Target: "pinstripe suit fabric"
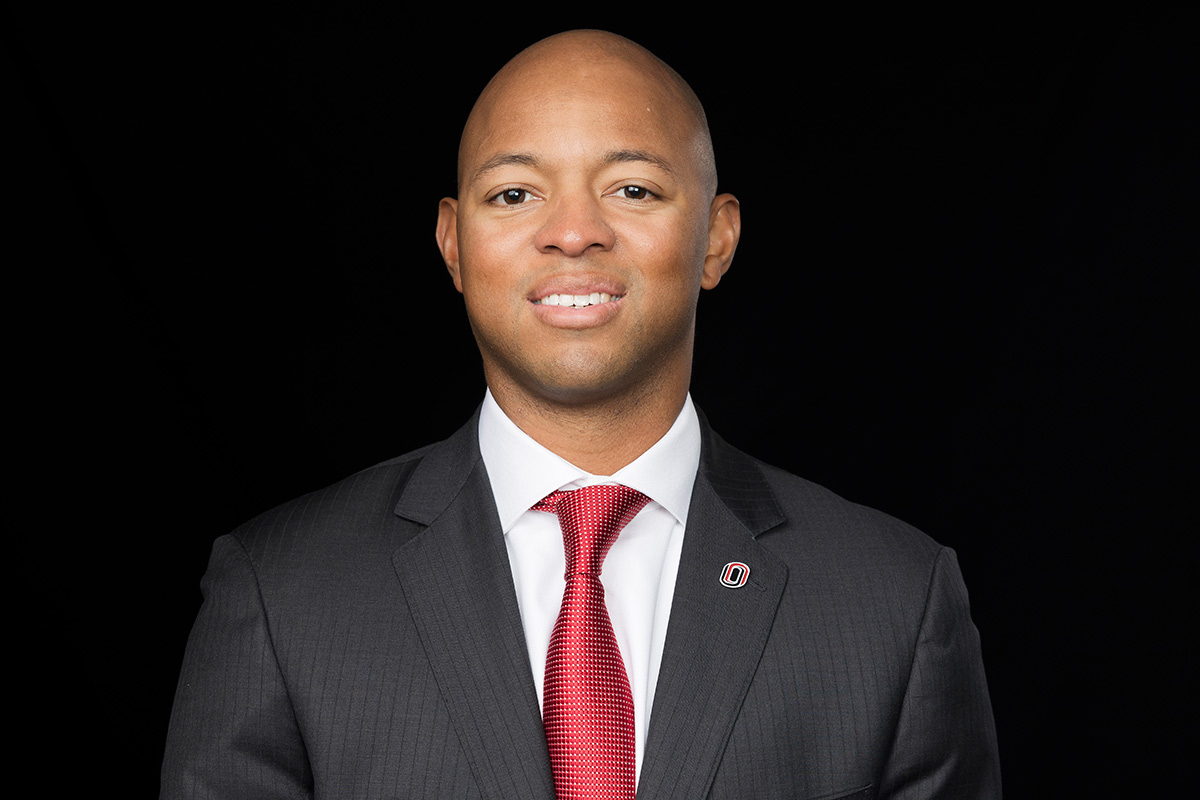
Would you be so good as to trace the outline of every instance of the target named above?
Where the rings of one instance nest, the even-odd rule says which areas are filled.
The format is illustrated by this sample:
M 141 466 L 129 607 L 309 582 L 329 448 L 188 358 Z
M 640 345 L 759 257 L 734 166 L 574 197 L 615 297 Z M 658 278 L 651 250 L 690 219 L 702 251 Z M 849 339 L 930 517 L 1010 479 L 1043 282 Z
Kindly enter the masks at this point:
M 262 515 L 216 543 L 202 587 L 206 597 L 187 648 L 168 737 L 161 798 L 554 798 L 550 766 L 507 557 L 472 420 L 450 440 L 384 463 Z M 1000 797 L 995 737 L 976 633 L 954 555 L 909 526 L 758 462 L 728 446 L 704 424 L 704 440 L 638 792 L 638 798 L 895 798 L 902 800 Z M 740 589 L 724 588 L 717 578 L 730 560 L 750 565 L 750 580 Z

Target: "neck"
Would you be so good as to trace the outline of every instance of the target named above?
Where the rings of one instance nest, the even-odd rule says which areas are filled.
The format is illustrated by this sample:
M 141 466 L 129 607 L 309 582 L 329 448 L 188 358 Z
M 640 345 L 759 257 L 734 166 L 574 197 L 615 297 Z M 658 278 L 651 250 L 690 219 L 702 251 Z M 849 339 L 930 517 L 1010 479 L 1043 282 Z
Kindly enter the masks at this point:
M 656 443 L 671 428 L 684 404 L 687 392 L 687 380 L 667 392 L 661 386 L 652 391 L 629 393 L 590 402 L 564 403 L 533 397 L 500 384 L 489 386 L 494 399 L 507 416 L 522 430 L 540 444 L 572 464 L 592 474 L 608 476 L 630 463 Z

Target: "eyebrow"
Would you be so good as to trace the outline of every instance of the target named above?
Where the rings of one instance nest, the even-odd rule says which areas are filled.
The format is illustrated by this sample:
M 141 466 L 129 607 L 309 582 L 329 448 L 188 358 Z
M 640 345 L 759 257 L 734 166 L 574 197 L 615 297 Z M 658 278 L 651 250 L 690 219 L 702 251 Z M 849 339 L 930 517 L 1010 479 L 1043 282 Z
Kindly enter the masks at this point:
M 622 149 L 624 150 L 611 151 L 604 156 L 603 163 L 607 165 L 622 163 L 642 162 L 653 165 L 674 177 L 675 171 L 668 161 L 647 151 L 632 149 Z
M 504 166 L 515 165 L 537 167 L 540 163 L 536 157 L 528 153 L 500 153 L 486 160 L 473 172 L 468 185 L 475 183 L 480 177 L 486 173 Z
M 600 161 L 605 166 L 622 163 L 648 163 L 675 177 L 675 170 L 666 160 L 647 151 L 635 149 L 622 149 L 607 152 Z M 473 173 L 468 184 L 473 184 L 487 173 L 505 166 L 515 165 L 536 168 L 542 164 L 537 157 L 530 153 L 515 152 L 497 154 L 484 161 Z

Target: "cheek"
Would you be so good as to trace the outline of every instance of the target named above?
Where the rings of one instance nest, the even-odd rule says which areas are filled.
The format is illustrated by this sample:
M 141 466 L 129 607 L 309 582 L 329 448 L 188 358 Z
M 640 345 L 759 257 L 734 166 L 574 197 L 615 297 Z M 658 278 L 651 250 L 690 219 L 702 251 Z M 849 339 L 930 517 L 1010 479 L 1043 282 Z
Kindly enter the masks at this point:
M 520 306 L 525 302 L 521 281 L 520 256 L 511 227 L 478 224 L 464 227 L 460 232 L 460 272 L 467 314 L 477 335 L 495 343 L 511 337 L 520 318 Z
M 459 243 L 460 269 L 465 291 L 469 292 L 472 287 L 488 284 L 496 280 L 497 263 L 503 263 L 501 259 L 497 259 L 498 251 L 495 240 L 490 238 L 487 232 L 471 228 L 460 232 Z
M 473 273 L 476 281 L 500 281 L 518 274 L 522 243 L 528 240 L 528 236 L 514 224 L 481 224 L 464 227 L 460 232 L 460 259 L 464 273 Z
M 640 248 L 644 264 L 648 270 L 652 269 L 659 279 L 675 285 L 698 285 L 707 247 L 707 229 L 691 225 L 687 226 L 676 224 L 643 232 Z

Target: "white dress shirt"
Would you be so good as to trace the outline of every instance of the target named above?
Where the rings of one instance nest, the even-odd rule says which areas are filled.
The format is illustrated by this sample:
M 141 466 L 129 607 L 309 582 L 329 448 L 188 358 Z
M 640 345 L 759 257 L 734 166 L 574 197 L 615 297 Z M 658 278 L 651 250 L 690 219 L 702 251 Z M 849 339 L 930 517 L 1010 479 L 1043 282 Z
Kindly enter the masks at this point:
M 479 418 L 479 443 L 504 533 L 538 699 L 542 703 L 545 664 L 550 638 L 561 606 L 565 585 L 565 557 L 562 533 L 556 515 L 529 510 L 537 502 L 557 489 L 576 489 L 587 485 L 617 483 L 636 489 L 652 499 L 622 531 L 604 561 L 601 577 L 606 604 L 629 679 L 635 712 L 635 776 L 640 772 L 693 485 L 698 468 L 701 445 L 699 420 L 689 395 L 671 429 L 646 452 L 611 476 L 596 476 L 576 467 L 533 440 L 505 415 L 488 391 Z

